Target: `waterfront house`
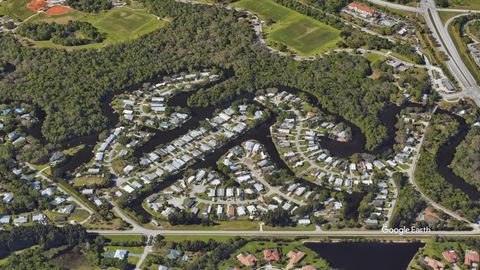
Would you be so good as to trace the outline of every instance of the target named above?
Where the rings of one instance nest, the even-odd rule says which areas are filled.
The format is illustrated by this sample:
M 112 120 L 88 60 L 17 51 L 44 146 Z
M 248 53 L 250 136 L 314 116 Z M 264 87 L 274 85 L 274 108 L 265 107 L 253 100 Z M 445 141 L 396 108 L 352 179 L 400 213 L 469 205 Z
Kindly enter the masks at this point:
M 429 257 L 425 257 L 424 260 L 426 264 L 430 267 L 435 270 L 441 270 L 445 268 L 444 264 L 439 261 Z
M 453 250 L 446 250 L 442 252 L 442 254 L 446 261 L 450 263 L 455 263 L 459 258 L 458 254 Z
M 289 251 L 286 256 L 289 258 L 289 261 L 287 265 L 286 269 L 290 269 L 291 268 L 298 263 L 304 258 L 306 254 L 296 249 Z

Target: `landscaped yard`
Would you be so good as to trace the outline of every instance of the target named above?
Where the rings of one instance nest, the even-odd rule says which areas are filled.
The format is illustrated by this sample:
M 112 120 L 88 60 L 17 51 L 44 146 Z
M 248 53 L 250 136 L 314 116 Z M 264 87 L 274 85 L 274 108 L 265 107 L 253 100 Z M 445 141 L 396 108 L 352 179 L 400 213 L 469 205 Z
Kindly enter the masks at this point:
M 76 208 L 68 218 L 68 221 L 75 221 L 78 223 L 86 219 L 89 215 L 88 211 L 87 211 L 83 209 Z
M 274 266 L 284 267 L 288 264 L 288 259 L 285 255 L 290 251 L 296 249 L 305 253 L 307 255 L 300 261 L 299 265 L 306 265 L 310 264 L 314 265 L 320 269 L 329 269 L 328 265 L 326 261 L 318 257 L 316 253 L 309 249 L 305 247 L 299 242 L 295 241 L 291 242 L 286 241 L 264 242 L 253 241 L 248 243 L 244 246 L 232 254 L 228 260 L 224 261 L 218 269 L 225 269 L 229 266 L 241 266 L 236 257 L 236 256 L 242 252 L 247 252 L 254 255 L 258 260 L 263 260 L 263 255 L 262 253 L 264 249 L 278 249 L 280 253 L 282 261 L 281 263 L 274 263 Z
M 139 260 L 141 255 L 143 254 L 144 248 L 145 247 L 135 247 L 117 246 L 106 246 L 105 249 L 106 252 L 116 253 L 114 252 L 118 249 L 122 250 L 126 250 L 129 252 L 128 259 L 128 263 L 135 265 Z
M 319 21 L 313 19 L 309 17 L 289 9 L 270 0 L 242 0 L 233 4 L 237 7 L 244 8 L 257 14 L 263 20 L 271 19 L 274 23 L 270 26 L 264 27 L 264 31 L 268 34 L 267 42 L 271 41 L 280 43 L 285 45 L 296 52 L 301 55 L 314 55 L 335 48 L 337 43 L 340 39 L 340 31 Z
M 26 19 L 35 14 L 33 11 L 29 10 L 26 6 L 30 1 L 31 0 L 4 0 L 0 5 L 0 15 L 5 15 L 10 16 L 18 21 L 22 21 Z
M 71 20 L 85 21 L 90 23 L 94 26 L 101 32 L 107 34 L 107 38 L 101 43 L 90 44 L 73 47 L 68 47 L 57 45 L 49 41 L 34 41 L 36 47 L 84 48 L 100 48 L 108 44 L 112 44 L 134 39 L 142 35 L 149 33 L 166 24 L 166 20 L 157 19 L 157 17 L 147 13 L 143 10 L 125 7 L 115 8 L 110 10 L 101 12 L 97 14 L 90 14 L 74 10 L 74 11 L 61 15 L 47 15 L 43 13 L 38 15 L 32 19 L 32 21 L 53 23 L 51 22 L 61 23 L 65 23 Z

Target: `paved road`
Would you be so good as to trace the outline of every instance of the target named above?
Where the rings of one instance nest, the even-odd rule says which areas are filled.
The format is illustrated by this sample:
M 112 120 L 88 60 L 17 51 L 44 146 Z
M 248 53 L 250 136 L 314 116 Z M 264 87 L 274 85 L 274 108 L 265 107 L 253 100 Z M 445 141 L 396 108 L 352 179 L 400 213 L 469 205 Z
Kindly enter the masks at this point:
M 150 245 L 149 245 L 144 248 L 144 253 L 143 251 L 142 255 L 136 265 L 135 269 L 137 270 L 142 269 L 140 268 L 143 263 L 148 255 L 152 250 L 152 246 Z
M 324 231 L 320 230 L 310 231 L 269 231 L 261 230 L 255 231 L 245 231 L 241 230 L 235 231 L 230 231 L 214 230 L 210 231 L 202 230 L 154 230 L 146 229 L 141 232 L 133 230 L 129 231 L 103 230 L 88 230 L 89 233 L 108 235 L 129 234 L 143 234 L 149 236 L 154 236 L 158 234 L 165 235 L 199 235 L 220 236 L 373 236 L 394 236 L 399 237 L 406 236 L 410 237 L 431 236 L 468 236 L 479 235 L 478 232 L 466 231 L 433 231 L 427 232 L 407 233 L 402 235 L 399 233 L 388 233 L 381 230 L 353 230 L 331 231 Z
M 445 53 L 449 58 L 446 63 L 450 71 L 458 82 L 463 90 L 474 100 L 480 108 L 480 88 L 475 79 L 461 58 L 446 27 L 444 26 L 438 13 L 438 11 L 470 12 L 477 12 L 475 11 L 456 9 L 437 9 L 434 0 L 422 0 L 420 3 L 420 7 L 411 7 L 387 2 L 380 0 L 368 0 L 372 3 L 399 10 L 414 12 L 421 14 L 424 18 L 434 37 L 439 41 L 440 45 L 439 50 Z
M 43 172 L 49 168 L 51 167 L 49 165 L 36 173 L 36 177 L 37 176 L 51 183 L 54 183 L 58 190 L 67 195 L 70 196 L 70 200 L 74 201 L 79 207 L 85 210 L 91 215 L 93 214 L 93 211 L 83 202 L 79 200 L 78 200 L 73 196 L 63 189 L 52 180 L 43 174 Z M 34 166 L 28 163 L 25 164 L 31 169 L 36 170 Z M 90 217 L 90 215 L 88 218 L 81 222 L 82 224 L 87 221 Z

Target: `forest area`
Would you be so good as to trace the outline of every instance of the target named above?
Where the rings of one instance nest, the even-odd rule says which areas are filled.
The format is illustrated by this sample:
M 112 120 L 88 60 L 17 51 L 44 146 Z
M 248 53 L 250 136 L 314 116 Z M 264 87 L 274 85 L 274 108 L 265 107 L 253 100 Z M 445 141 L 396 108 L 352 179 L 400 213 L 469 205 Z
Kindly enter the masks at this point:
M 218 7 L 184 4 L 173 1 L 160 1 L 145 0 L 144 4 L 151 12 L 161 17 L 174 18 L 173 23 L 141 38 L 99 50 L 80 50 L 71 52 L 53 49 L 36 49 L 25 47 L 9 34 L 4 34 L 0 39 L 0 49 L 4 52 L 0 57 L 0 61 L 12 63 L 17 70 L 6 75 L 0 82 L 1 100 L 29 101 L 40 107 L 47 114 L 41 130 L 46 139 L 53 143 L 60 143 L 72 138 L 98 132 L 106 126 L 106 119 L 101 113 L 102 98 L 109 92 L 116 91 L 159 77 L 184 71 L 192 71 L 204 67 L 214 67 L 233 70 L 235 75 L 229 79 L 211 88 L 196 93 L 189 102 L 191 106 L 209 106 L 232 100 L 242 93 L 281 84 L 305 90 L 317 96 L 322 107 L 342 116 L 361 128 L 367 138 L 367 149 L 373 149 L 387 137 L 386 128 L 380 124 L 376 114 L 397 95 L 398 89 L 390 84 L 366 78 L 371 72 L 368 61 L 361 57 L 344 54 L 334 54 L 312 62 L 300 62 L 272 54 L 257 42 L 247 21 L 240 19 L 241 14 Z
M 480 127 L 474 127 L 468 132 L 467 136 L 463 142 L 457 147 L 454 159 L 451 166 L 455 173 L 464 179 L 468 183 L 476 187 L 480 192 L 480 176 L 479 178 L 480 170 Z
M 420 156 L 415 173 L 415 178 L 418 186 L 428 197 L 448 208 L 458 212 L 471 220 L 475 220 L 480 213 L 480 208 L 478 204 L 470 199 L 467 195 L 457 188 L 455 188 L 442 177 L 438 171 L 435 157 L 441 145 L 448 141 L 451 137 L 456 135 L 458 131 L 459 125 L 458 121 L 448 114 L 441 113 L 433 116 L 429 127 L 426 132 L 423 146 L 420 152 Z

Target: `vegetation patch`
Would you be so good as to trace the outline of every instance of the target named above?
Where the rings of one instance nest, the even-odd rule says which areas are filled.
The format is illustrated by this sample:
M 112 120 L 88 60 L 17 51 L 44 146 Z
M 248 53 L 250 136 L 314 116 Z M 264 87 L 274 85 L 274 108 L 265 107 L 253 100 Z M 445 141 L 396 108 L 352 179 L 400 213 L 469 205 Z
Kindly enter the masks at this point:
M 480 0 L 435 0 L 436 4 L 441 7 L 459 9 L 467 9 L 480 10 Z
M 474 127 L 468 132 L 467 136 L 463 142 L 457 147 L 454 159 L 451 166 L 453 170 L 457 175 L 461 177 L 468 183 L 476 187 L 480 192 L 480 179 L 479 175 L 480 169 L 480 127 Z
M 477 82 L 480 82 L 480 70 L 471 56 L 468 48 L 467 43 L 471 42 L 470 38 L 465 34 L 463 29 L 466 24 L 471 20 L 475 18 L 480 18 L 478 15 L 472 14 L 473 15 L 463 16 L 454 20 L 448 27 L 448 31 L 463 61 Z
M 416 168 L 414 177 L 417 184 L 421 191 L 428 197 L 452 210 L 457 211 L 466 217 L 471 220 L 475 220 L 480 213 L 480 208 L 472 202 L 468 196 L 459 189 L 455 188 L 443 178 L 438 171 L 435 158 L 439 148 L 458 132 L 459 124 L 452 116 L 445 114 L 437 114 L 432 117 L 431 123 L 426 132 L 423 146 L 420 152 L 420 157 Z
M 27 4 L 31 1 L 29 0 L 7 0 L 0 3 L 0 15 L 4 15 L 9 16 L 16 19 L 18 21 L 23 21 L 36 13 L 27 8 Z
M 102 10 L 107 10 L 111 8 L 112 6 L 110 1 L 108 0 L 66 0 L 65 3 L 66 5 L 78 10 L 91 13 L 94 12 L 98 12 Z
M 470 35 L 471 35 L 478 41 L 480 41 L 480 20 L 475 20 L 470 23 L 469 23 L 467 28 Z
M 17 32 L 21 35 L 36 41 L 41 41 L 50 40 L 55 44 L 66 46 L 77 46 L 92 43 L 97 43 L 101 42 L 105 39 L 105 35 L 100 33 L 94 26 L 87 22 L 70 21 L 66 24 L 46 23 L 25 23 L 20 26 Z
M 90 23 L 105 37 L 102 41 L 103 42 L 74 47 L 76 48 L 99 48 L 108 44 L 118 43 L 137 38 L 153 31 L 164 25 L 166 21 L 158 19 L 157 17 L 147 13 L 143 10 L 136 9 L 132 9 L 128 7 L 122 7 L 96 13 L 88 13 L 76 10 L 70 12 L 65 14 L 57 15 L 48 15 L 43 13 L 36 16 L 32 21 L 41 22 L 62 24 L 66 24 L 72 21 L 78 21 Z M 51 42 L 35 42 L 35 47 L 59 47 Z
M 107 181 L 105 178 L 99 177 L 81 177 L 79 178 L 75 178 L 73 181 L 73 185 L 79 187 L 85 186 L 88 187 L 99 186 L 103 186 L 105 185 Z
M 280 5 L 270 0 L 242 0 L 234 4 L 235 6 L 245 8 L 259 15 L 262 19 L 267 20 L 269 25 L 265 28 L 269 41 L 278 42 L 287 46 L 302 55 L 313 55 L 335 48 L 337 43 L 340 39 L 340 31 L 328 25 Z

